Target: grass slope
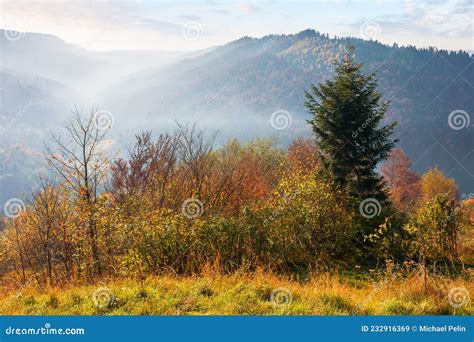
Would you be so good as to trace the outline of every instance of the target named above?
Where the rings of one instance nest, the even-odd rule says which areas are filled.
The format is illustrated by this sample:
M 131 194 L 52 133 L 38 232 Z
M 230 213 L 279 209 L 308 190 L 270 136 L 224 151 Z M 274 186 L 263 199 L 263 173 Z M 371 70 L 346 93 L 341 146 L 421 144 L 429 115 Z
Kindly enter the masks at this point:
M 354 276 L 320 275 L 311 277 L 304 282 L 299 282 L 260 272 L 252 275 L 239 274 L 223 276 L 209 274 L 197 277 L 183 277 L 164 276 L 148 278 L 141 283 L 131 279 L 116 280 L 95 285 L 87 285 L 61 288 L 28 286 L 14 290 L 4 289 L 0 301 L 0 314 L 5 315 L 213 315 L 376 315 L 472 315 L 474 311 L 468 294 L 472 294 L 472 283 L 465 280 L 429 279 L 426 288 L 422 276 L 401 277 L 396 275 L 387 276 L 378 282 L 372 282 L 366 277 Z M 463 288 L 466 292 L 468 301 L 458 309 L 449 304 L 448 293 L 455 288 Z M 94 297 L 101 307 L 97 307 L 92 298 L 98 289 L 103 289 L 102 296 Z M 274 297 L 275 290 L 280 290 L 281 296 Z

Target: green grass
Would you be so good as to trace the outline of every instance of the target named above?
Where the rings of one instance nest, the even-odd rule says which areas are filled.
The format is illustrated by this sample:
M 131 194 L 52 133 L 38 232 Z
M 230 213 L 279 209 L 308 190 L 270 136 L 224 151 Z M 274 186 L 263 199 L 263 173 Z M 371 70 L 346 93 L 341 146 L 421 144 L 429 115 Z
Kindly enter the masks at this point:
M 205 275 L 198 277 L 185 277 L 181 278 L 168 276 L 150 277 L 141 284 L 131 279 L 120 279 L 93 285 L 72 286 L 59 288 L 51 287 L 46 288 L 32 285 L 22 289 L 5 289 L 0 301 L 0 314 L 7 315 L 15 314 L 20 315 L 376 315 L 448 315 L 453 314 L 470 315 L 474 312 L 470 300 L 460 308 L 455 308 L 448 303 L 448 292 L 450 288 L 465 288 L 468 295 L 472 294 L 472 284 L 465 280 L 447 280 L 441 285 L 432 284 L 426 289 L 419 277 L 393 279 L 389 282 L 375 282 L 344 276 L 318 275 L 302 283 L 268 274 L 258 273 L 251 275 L 231 275 L 227 276 Z M 103 295 L 97 296 L 94 303 L 94 293 Z

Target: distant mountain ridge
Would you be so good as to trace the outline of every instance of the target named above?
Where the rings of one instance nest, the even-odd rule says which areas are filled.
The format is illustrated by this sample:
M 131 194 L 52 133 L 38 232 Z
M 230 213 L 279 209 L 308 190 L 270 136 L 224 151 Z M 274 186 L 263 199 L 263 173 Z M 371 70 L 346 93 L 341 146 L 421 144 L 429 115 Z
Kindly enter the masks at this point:
M 114 138 L 122 144 L 127 144 L 140 129 L 150 129 L 160 132 L 174 126 L 176 120 L 183 122 L 197 122 L 203 129 L 218 130 L 222 142 L 229 137 L 250 138 L 263 135 L 277 135 L 284 144 L 299 135 L 310 135 L 306 121 L 308 115 L 304 106 L 304 91 L 313 83 L 317 84 L 331 77 L 334 69 L 333 62 L 342 57 L 348 44 L 356 44 L 356 60 L 365 63 L 365 72 L 376 72 L 384 98 L 392 102 L 386 121 L 399 121 L 396 134 L 400 139 L 400 146 L 406 150 L 419 172 L 438 164 L 449 176 L 457 178 L 463 193 L 474 193 L 474 142 L 473 138 L 474 112 L 474 59 L 469 53 L 384 45 L 378 42 L 351 38 L 333 38 L 313 30 L 306 30 L 292 35 L 271 35 L 261 38 L 245 37 L 208 50 L 188 53 L 157 51 L 130 51 L 92 52 L 67 43 L 54 36 L 29 34 L 17 41 L 7 41 L 0 29 L 0 118 L 14 118 L 34 99 L 34 103 L 16 126 L 0 136 L 1 144 L 24 142 L 28 146 L 38 150 L 42 147 L 38 142 L 46 136 L 47 128 L 55 127 L 68 117 L 74 103 L 85 109 L 95 106 L 113 112 L 115 119 Z M 271 114 L 279 109 L 291 113 L 291 126 L 283 130 L 275 130 L 270 123 Z M 462 111 L 468 114 L 469 124 L 461 129 L 453 128 L 448 119 L 453 111 Z M 0 198 L 2 186 L 0 179 Z

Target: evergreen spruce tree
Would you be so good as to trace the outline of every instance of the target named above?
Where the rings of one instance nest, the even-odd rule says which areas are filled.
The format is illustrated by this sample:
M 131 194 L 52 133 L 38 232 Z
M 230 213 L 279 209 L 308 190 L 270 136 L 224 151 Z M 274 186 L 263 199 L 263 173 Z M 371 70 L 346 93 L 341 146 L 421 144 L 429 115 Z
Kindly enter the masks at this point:
M 392 133 L 396 123 L 381 127 L 381 122 L 388 108 L 389 104 L 381 99 L 381 95 L 377 90 L 377 81 L 372 74 L 366 75 L 361 72 L 363 65 L 355 62 L 353 57 L 354 47 L 350 46 L 347 53 L 342 61 L 336 63 L 336 73 L 335 78 L 317 86 L 311 85 L 310 91 L 306 93 L 306 100 L 305 104 L 313 118 L 308 121 L 311 125 L 316 138 L 322 164 L 322 170 L 331 177 L 336 188 L 344 190 L 351 199 L 358 201 L 367 198 L 374 198 L 381 202 L 386 201 L 386 196 L 383 191 L 383 184 L 381 176 L 376 172 L 376 167 L 379 162 L 387 158 L 388 154 L 396 141 L 389 139 Z

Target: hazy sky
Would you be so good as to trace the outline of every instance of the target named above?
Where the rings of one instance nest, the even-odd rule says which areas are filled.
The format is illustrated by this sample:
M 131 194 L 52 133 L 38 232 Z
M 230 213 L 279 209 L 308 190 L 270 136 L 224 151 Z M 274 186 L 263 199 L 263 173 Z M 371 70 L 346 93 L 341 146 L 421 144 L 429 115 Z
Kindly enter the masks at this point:
M 27 32 L 38 32 L 54 34 L 67 41 L 94 50 L 128 49 L 193 50 L 222 44 L 246 35 L 258 37 L 273 33 L 295 33 L 308 28 L 332 35 L 372 38 L 388 43 L 410 44 L 418 46 L 432 46 L 454 50 L 474 50 L 473 24 L 474 20 L 474 0 L 429 1 L 413 0 L 369 0 L 263 1 L 163 1 L 153 0 L 103 1 L 79 1 L 75 0 L 31 1 L 0 0 L 0 26 L 4 28 Z

